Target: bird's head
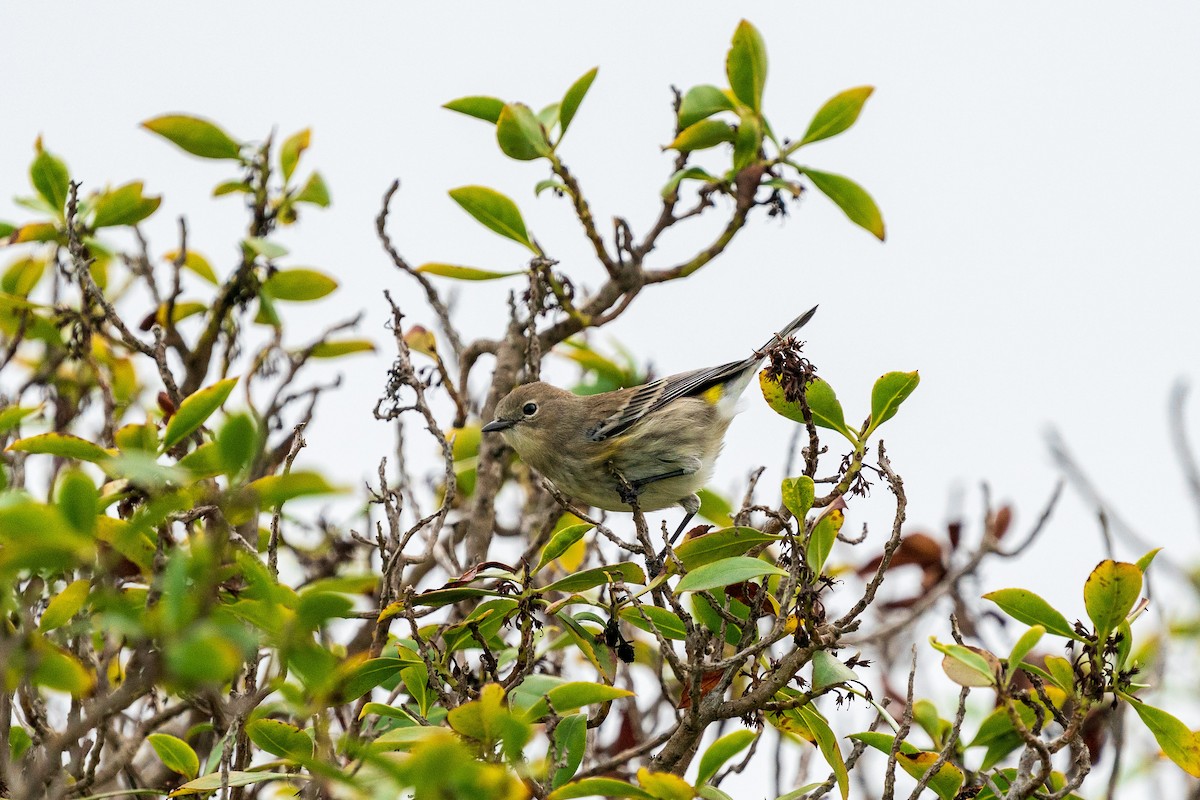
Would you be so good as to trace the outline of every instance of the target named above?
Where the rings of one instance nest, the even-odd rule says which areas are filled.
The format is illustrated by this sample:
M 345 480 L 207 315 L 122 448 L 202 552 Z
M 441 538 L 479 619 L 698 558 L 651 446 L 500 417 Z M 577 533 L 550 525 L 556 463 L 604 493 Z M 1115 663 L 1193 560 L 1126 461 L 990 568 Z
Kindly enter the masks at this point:
M 508 444 L 524 457 L 535 451 L 542 451 L 548 454 L 569 444 L 563 433 L 573 431 L 573 422 L 577 417 L 579 398 L 569 392 L 541 382 L 534 382 L 517 387 L 497 403 L 494 420 L 482 427 L 483 432 L 499 432 Z

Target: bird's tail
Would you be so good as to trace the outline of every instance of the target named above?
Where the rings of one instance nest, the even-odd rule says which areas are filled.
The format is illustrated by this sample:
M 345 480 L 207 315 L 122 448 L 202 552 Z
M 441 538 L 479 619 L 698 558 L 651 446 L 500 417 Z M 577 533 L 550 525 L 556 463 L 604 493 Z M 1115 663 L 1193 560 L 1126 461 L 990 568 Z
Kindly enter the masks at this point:
M 817 306 L 814 307 L 793 320 L 776 334 L 761 348 L 743 362 L 735 362 L 725 366 L 731 375 L 726 385 L 720 405 L 730 417 L 735 413 L 737 400 L 761 367 L 766 358 L 765 353 L 774 344 L 785 339 L 806 324 L 816 314 Z
M 817 311 L 818 306 L 814 306 L 793 320 L 781 330 L 772 337 L 758 352 L 766 351 L 770 347 L 778 341 L 782 341 L 801 328 L 810 321 Z

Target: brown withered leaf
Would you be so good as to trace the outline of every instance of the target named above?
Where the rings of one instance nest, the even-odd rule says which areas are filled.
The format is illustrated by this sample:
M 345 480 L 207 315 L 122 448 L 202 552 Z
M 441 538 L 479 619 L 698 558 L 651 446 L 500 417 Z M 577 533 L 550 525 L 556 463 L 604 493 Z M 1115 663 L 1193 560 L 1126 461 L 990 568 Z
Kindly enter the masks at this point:
M 481 570 L 493 568 L 504 570 L 510 572 L 515 572 L 515 568 L 503 562 L 497 561 L 485 561 L 471 567 L 460 575 L 447 581 L 442 588 L 453 588 L 469 584 L 475 580 Z
M 961 520 L 955 520 L 948 524 L 947 529 L 951 550 L 956 552 L 959 546 L 961 539 L 963 524 Z
M 723 670 L 714 670 L 705 673 L 701 678 L 700 687 L 700 693 L 702 696 L 711 692 L 715 686 L 719 683 L 723 673 Z M 690 694 L 686 686 L 676 707 L 682 710 L 691 707 L 692 702 Z
M 699 524 L 688 530 L 683 537 L 683 541 L 699 538 L 710 533 L 714 530 L 714 526 L 710 524 Z
M 1085 718 L 1081 732 L 1084 743 L 1088 750 L 1091 764 L 1095 765 L 1101 758 L 1111 725 L 1111 717 L 1114 712 L 1111 706 L 1106 704 L 1092 709 Z
M 176 411 L 176 407 L 169 396 L 165 391 L 160 391 L 157 396 L 157 402 L 164 415 L 164 422 L 169 422 Z
M 643 735 L 642 731 L 629 712 L 625 711 L 621 715 L 617 736 L 611 743 L 602 749 L 603 754 L 612 755 L 623 752 L 636 746 L 641 743 Z M 617 772 L 613 774 L 621 774 Z
M 903 537 L 889 564 L 889 569 L 909 565 L 916 565 L 923 571 L 922 588 L 927 589 L 937 584 L 946 573 L 943 548 L 942 544 L 927 534 L 920 532 L 914 532 Z M 859 577 L 865 577 L 875 572 L 882 562 L 882 556 L 877 556 L 858 569 Z
M 997 510 L 989 521 L 990 526 L 997 540 L 1001 540 L 1011 525 L 1013 512 L 1011 506 L 1006 505 Z

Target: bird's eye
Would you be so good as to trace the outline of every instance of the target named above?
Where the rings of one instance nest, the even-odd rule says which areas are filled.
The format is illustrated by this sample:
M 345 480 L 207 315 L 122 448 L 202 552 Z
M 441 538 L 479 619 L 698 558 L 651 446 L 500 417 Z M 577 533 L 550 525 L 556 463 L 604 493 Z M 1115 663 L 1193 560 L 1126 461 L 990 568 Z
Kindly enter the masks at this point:
M 536 413 L 538 409 L 538 405 L 533 402 L 528 402 L 523 406 L 522 411 L 525 416 L 532 416 Z

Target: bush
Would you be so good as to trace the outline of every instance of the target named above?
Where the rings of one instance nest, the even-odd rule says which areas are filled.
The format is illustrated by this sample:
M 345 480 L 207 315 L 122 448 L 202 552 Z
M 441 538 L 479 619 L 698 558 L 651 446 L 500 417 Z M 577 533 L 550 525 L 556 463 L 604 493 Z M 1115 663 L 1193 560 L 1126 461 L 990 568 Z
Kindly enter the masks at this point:
M 1182 722 L 1136 698 L 1139 664 L 1152 657 L 1132 637 L 1151 552 L 1136 563 L 1101 562 L 1082 589 L 1089 621 L 1074 623 L 1027 589 L 998 589 L 983 597 L 1025 629 L 1002 655 L 966 644 L 984 611 L 959 589 L 1000 551 L 1012 510 L 987 508 L 978 544 L 904 531 L 906 488 L 877 434 L 920 384 L 917 372 L 890 372 L 876 381 L 863 425 L 848 424 L 839 399 L 792 340 L 773 343 L 759 384 L 770 406 L 795 422 L 802 464 L 766 505 L 755 500 L 755 476 L 740 507 L 709 490 L 701 494 L 701 523 L 665 550 L 644 513 L 600 519 L 542 480 L 480 426 L 512 388 L 539 377 L 542 357 L 557 351 L 581 367 L 576 393 L 593 395 L 648 379 L 633 355 L 606 356 L 578 334 L 617 319 L 647 286 L 683 280 L 716 260 L 756 214 L 782 215 L 814 188 L 870 234 L 884 239 L 882 213 L 857 182 L 798 161 L 802 148 L 851 128 L 872 91 L 854 87 L 828 100 L 797 139 L 778 137 L 763 112 L 766 47 L 753 25 L 741 23 L 725 60 L 729 88 L 700 85 L 675 95 L 674 169 L 662 189 L 659 217 L 640 237 L 619 217 L 612 238 L 600 233 L 579 180 L 558 151 L 598 71 L 589 71 L 544 109 L 475 95 L 446 106 L 490 125 L 502 154 L 548 168 L 537 188 L 568 203 L 607 278 L 586 295 L 527 227 L 515 201 L 490 187 L 462 186 L 449 194 L 477 222 L 530 250 L 528 269 L 511 273 L 443 263 L 409 264 L 388 236 L 389 187 L 376 225 L 383 248 L 416 290 L 403 305 L 427 304 L 440 330 L 405 325 L 400 303 L 387 293 L 396 356 L 375 416 L 424 426 L 442 460 L 429 482 L 408 463 L 379 464 L 377 481 L 344 525 L 313 517 L 293 500 L 352 493 L 341 478 L 296 466 L 321 398 L 335 385 L 310 378 L 312 363 L 374 350 L 348 320 L 295 344 L 287 306 L 329 296 L 338 281 L 319 270 L 294 267 L 275 234 L 331 200 L 320 173 L 299 170 L 311 133 L 244 143 L 197 116 L 163 116 L 142 123 L 153 134 L 230 170 L 213 194 L 241 197 L 249 218 L 236 261 L 225 271 L 191 248 L 181 219 L 178 244 L 159 261 L 136 229 L 161 203 L 137 181 L 84 194 L 64 162 L 39 143 L 30 172 L 32 221 L 0 227 L 16 255 L 2 276 L 4 492 L 0 500 L 0 664 L 0 791 L 11 797 L 94 797 L 133 794 L 340 797 L 724 798 L 723 779 L 764 761 L 767 745 L 820 756 L 803 773 L 820 779 L 783 797 L 848 796 L 851 771 L 890 798 L 898 770 L 938 797 L 1069 797 L 1107 746 L 1095 731 L 1130 706 L 1172 762 L 1200 775 L 1200 744 Z M 904 696 L 887 689 L 896 648 L 945 596 L 956 600 L 955 642 L 931 640 L 960 696 L 951 712 L 914 697 L 915 657 Z M 517 279 L 505 328 L 495 338 L 464 341 L 451 320 L 441 282 Z M 844 508 L 872 478 L 895 498 L 884 546 L 854 571 Z M 719 214 L 720 233 L 671 266 L 650 259 L 660 236 Z M 903 565 L 919 568 L 921 593 L 885 603 L 877 593 L 885 578 Z M 963 733 L 972 687 L 994 701 L 970 738 Z M 1068 657 L 1037 649 L 1051 636 Z M 132 249 L 112 245 L 132 231 Z

